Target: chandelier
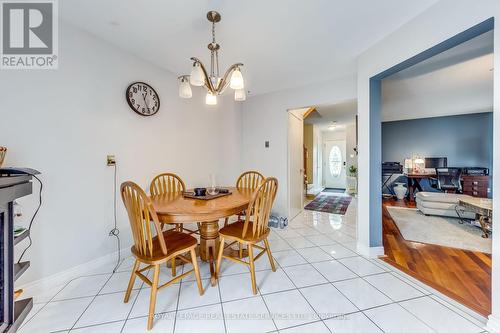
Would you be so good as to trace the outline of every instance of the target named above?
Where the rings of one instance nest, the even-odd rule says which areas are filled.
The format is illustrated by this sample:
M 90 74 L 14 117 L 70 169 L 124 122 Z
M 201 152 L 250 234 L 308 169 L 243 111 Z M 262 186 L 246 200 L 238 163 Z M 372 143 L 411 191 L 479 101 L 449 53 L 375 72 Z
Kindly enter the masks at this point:
M 208 45 L 211 55 L 210 71 L 209 73 L 203 63 L 197 57 L 192 57 L 193 65 L 190 75 L 183 75 L 179 77 L 179 96 L 182 98 L 192 98 L 192 93 L 191 86 L 205 86 L 207 93 L 205 101 L 207 105 L 217 105 L 217 95 L 221 95 L 225 91 L 228 86 L 235 91 L 234 96 L 235 101 L 243 101 L 247 98 L 244 88 L 244 80 L 240 68 L 244 65 L 241 63 L 236 63 L 229 67 L 222 77 L 219 74 L 219 63 L 218 54 L 221 46 L 216 42 L 215 35 L 215 23 L 220 22 L 221 16 L 217 11 L 208 11 L 207 18 L 212 24 L 212 41 Z

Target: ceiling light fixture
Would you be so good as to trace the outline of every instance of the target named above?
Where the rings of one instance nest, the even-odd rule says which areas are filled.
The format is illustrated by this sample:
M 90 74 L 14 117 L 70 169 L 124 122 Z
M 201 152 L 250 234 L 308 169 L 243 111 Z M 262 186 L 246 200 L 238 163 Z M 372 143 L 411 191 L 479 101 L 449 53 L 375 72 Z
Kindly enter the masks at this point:
M 211 54 L 210 73 L 208 73 L 202 62 L 197 57 L 192 57 L 193 65 L 190 75 L 183 75 L 179 77 L 179 96 L 182 98 L 192 98 L 192 92 L 189 83 L 193 86 L 203 86 L 207 89 L 206 102 L 207 105 L 217 105 L 217 95 L 221 95 L 228 86 L 235 91 L 234 97 L 235 101 L 243 101 L 247 98 L 244 88 L 244 80 L 241 71 L 242 63 L 238 63 L 231 65 L 221 78 L 219 74 L 219 64 L 218 53 L 220 49 L 220 45 L 216 42 L 215 35 L 215 23 L 220 22 L 221 16 L 218 12 L 214 11 L 207 12 L 207 18 L 212 24 L 212 42 L 208 44 L 208 48 Z
M 328 126 L 328 129 L 331 131 L 335 130 L 337 126 L 335 121 L 333 122 L 332 123 L 332 124 Z

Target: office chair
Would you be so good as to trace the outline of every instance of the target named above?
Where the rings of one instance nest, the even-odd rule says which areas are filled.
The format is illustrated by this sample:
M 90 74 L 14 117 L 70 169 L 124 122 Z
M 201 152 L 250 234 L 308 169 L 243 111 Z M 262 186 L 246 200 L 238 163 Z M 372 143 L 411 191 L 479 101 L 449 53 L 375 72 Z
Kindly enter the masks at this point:
M 437 188 L 438 189 L 446 193 L 461 193 L 462 189 L 460 179 L 461 181 L 461 175 L 462 171 L 461 168 L 436 168 Z

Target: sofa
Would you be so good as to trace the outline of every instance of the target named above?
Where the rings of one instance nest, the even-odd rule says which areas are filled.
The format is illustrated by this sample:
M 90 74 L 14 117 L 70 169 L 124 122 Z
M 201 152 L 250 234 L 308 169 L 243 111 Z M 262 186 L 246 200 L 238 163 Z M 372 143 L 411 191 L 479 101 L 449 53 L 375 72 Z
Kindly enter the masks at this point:
M 469 197 L 469 195 L 448 193 L 432 192 L 418 192 L 416 195 L 416 201 L 417 207 L 424 215 L 434 215 L 452 217 L 459 217 L 467 219 L 475 219 L 475 213 L 461 209 L 460 210 L 460 216 L 458 216 L 456 209 L 460 197 Z

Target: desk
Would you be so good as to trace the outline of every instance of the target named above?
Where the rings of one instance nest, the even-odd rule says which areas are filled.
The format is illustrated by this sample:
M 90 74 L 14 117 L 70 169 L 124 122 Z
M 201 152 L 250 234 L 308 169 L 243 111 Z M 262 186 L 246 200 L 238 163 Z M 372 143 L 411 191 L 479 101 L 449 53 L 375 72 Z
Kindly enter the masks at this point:
M 225 218 L 240 213 L 248 207 L 253 191 L 246 189 L 238 189 L 230 186 L 229 190 L 232 194 L 214 199 L 210 200 L 203 200 L 186 198 L 180 193 L 173 193 L 155 196 L 151 197 L 152 203 L 155 210 L 161 223 L 190 223 L 197 222 L 201 223 L 199 253 L 202 260 L 209 262 L 211 275 L 211 280 L 212 286 L 215 286 L 217 279 L 215 271 L 215 256 L 218 252 L 219 242 L 219 219 Z
M 492 216 L 492 199 L 469 197 L 459 199 L 459 205 L 477 214 L 480 225 L 483 232 L 482 238 L 488 238 L 488 231 L 491 230 Z
M 403 175 L 407 177 L 408 187 L 408 194 L 410 202 L 414 202 L 414 195 L 416 190 L 421 191 L 423 191 L 422 186 L 421 188 L 420 181 L 423 179 L 433 179 L 436 177 L 436 173 L 403 173 L 405 174 Z

